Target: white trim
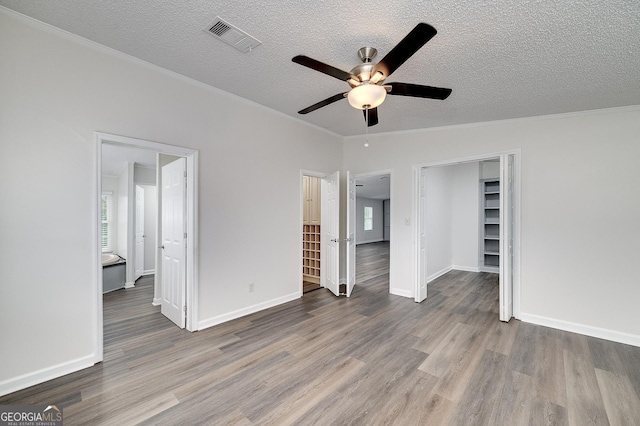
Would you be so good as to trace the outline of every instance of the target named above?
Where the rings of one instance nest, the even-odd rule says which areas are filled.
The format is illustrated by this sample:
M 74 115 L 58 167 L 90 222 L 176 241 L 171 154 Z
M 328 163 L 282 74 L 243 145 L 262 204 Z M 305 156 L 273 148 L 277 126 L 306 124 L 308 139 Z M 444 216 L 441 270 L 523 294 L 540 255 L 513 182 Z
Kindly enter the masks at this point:
M 575 333 L 635 346 L 640 348 L 640 335 L 636 335 L 603 328 L 556 319 L 527 313 L 520 313 L 520 320 L 529 323 Z
M 461 129 L 483 127 L 513 123 L 517 124 L 522 123 L 544 121 L 565 119 L 594 116 L 606 113 L 616 114 L 622 112 L 633 112 L 640 111 L 640 105 L 633 105 L 629 106 L 625 106 L 596 109 L 563 113 L 547 114 L 534 116 L 515 118 L 499 119 L 488 121 L 446 125 L 414 129 L 374 133 L 369 135 L 369 139 L 372 139 L 397 135 L 421 133 L 426 132 Z M 344 136 L 345 141 L 352 139 L 362 139 L 363 135 L 356 135 Z
M 373 243 L 382 242 L 386 241 L 382 238 L 378 239 L 368 240 L 360 241 L 356 242 L 356 245 L 366 244 Z
M 429 283 L 440 277 L 453 270 L 454 269 L 451 265 L 447 267 L 446 267 L 439 271 L 427 277 L 426 278 L 426 282 Z
M 126 289 L 130 288 L 134 288 L 135 286 L 135 282 L 126 282 L 124 288 Z
M 155 274 L 155 269 L 151 269 L 149 270 L 144 270 L 142 274 L 142 276 L 146 276 Z
M 410 298 L 413 298 L 414 296 L 412 292 L 404 289 L 394 288 L 389 287 L 389 293 L 393 295 Z
M 453 265 L 452 268 L 452 270 L 462 271 L 469 272 L 477 273 L 480 272 L 480 268 L 476 266 L 472 267 L 463 266 L 457 265 Z
M 214 326 L 239 318 L 276 306 L 298 299 L 302 296 L 302 290 L 294 293 L 247 307 L 234 311 L 207 319 L 198 322 L 198 330 L 202 330 Z
M 95 363 L 95 356 L 92 354 L 87 356 L 38 370 L 0 382 L 0 396 L 6 395 L 29 387 L 38 384 L 93 366 Z
M 161 298 L 154 298 L 152 302 L 152 305 L 155 306 L 161 306 Z

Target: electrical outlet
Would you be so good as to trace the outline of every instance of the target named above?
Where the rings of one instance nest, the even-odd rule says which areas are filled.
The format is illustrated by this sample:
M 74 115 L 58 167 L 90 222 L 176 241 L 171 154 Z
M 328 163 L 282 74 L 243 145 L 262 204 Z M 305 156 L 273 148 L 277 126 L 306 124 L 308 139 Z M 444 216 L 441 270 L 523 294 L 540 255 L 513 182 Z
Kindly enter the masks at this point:
M 249 292 L 254 292 L 255 288 L 255 283 L 249 283 Z

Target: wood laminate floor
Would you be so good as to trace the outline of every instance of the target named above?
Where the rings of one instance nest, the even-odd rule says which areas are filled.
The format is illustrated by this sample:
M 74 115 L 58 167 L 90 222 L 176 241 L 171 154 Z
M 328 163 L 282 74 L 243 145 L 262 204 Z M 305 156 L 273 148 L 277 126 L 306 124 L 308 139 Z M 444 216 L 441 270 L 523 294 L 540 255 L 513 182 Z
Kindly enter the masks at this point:
M 151 305 L 152 280 L 143 280 L 133 289 L 115 291 L 104 296 L 105 361 L 98 365 L 0 398 L 0 404 L 55 404 L 64 409 L 65 425 L 105 424 L 218 425 L 547 425 L 640 425 L 640 348 L 515 321 L 498 322 L 498 275 L 453 271 L 429 284 L 429 298 L 421 304 L 388 293 L 388 243 L 358 246 L 358 283 L 350 299 L 336 297 L 324 289 L 309 293 L 301 299 L 192 334 L 175 327 Z

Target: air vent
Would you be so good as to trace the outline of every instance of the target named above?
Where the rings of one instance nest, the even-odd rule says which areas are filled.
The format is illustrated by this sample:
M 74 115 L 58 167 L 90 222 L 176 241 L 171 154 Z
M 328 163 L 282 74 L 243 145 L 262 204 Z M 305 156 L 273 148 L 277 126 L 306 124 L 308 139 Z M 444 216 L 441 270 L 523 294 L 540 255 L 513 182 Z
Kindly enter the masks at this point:
M 205 29 L 205 31 L 224 42 L 245 53 L 250 51 L 261 44 L 261 42 L 240 29 L 225 21 L 221 17 L 216 17 L 215 21 Z

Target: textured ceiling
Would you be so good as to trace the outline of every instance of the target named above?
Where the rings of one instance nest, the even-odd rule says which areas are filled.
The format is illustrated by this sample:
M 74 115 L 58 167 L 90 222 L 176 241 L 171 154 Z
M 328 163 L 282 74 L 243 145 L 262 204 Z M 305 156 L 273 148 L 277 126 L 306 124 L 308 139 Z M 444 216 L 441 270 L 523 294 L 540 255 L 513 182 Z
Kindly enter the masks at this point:
M 337 0 L 307 2 L 255 0 L 219 1 L 203 0 L 168 1 L 148 0 L 122 1 L 110 0 L 0 0 L 0 4 L 26 15 L 149 62 L 345 136 L 365 133 L 364 116 L 343 100 L 301 117 L 296 111 L 349 88 L 346 83 L 293 63 L 292 56 L 303 54 L 347 71 L 359 63 L 357 49 L 371 45 L 379 50 L 379 60 L 419 22 L 430 23 L 439 33 L 386 81 L 412 83 L 452 88 L 453 94 L 445 101 L 391 96 L 379 107 L 380 124 L 369 129 L 371 133 L 393 131 L 640 104 L 640 0 L 582 0 L 566 1 L 390 0 L 365 6 Z M 249 53 L 242 53 L 202 31 L 218 16 L 260 40 L 263 44 Z

